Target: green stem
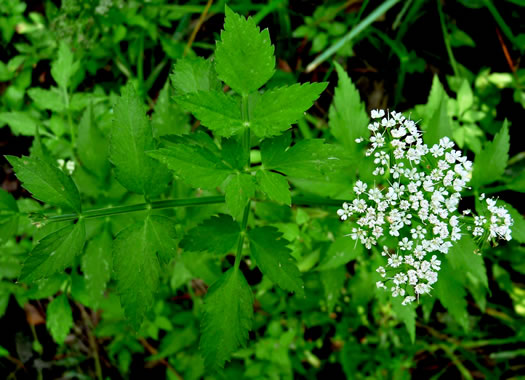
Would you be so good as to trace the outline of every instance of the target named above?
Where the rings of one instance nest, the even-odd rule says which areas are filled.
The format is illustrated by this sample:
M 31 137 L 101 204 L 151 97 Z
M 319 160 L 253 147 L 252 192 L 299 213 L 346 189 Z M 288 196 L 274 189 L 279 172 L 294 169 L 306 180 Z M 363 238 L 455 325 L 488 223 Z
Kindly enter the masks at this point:
M 197 206 L 224 203 L 224 196 L 210 196 L 206 197 L 179 199 L 156 201 L 149 203 L 143 203 L 131 205 L 120 206 L 89 210 L 85 211 L 80 215 L 76 214 L 64 214 L 60 215 L 44 216 L 44 219 L 49 222 L 55 222 L 72 221 L 80 218 L 88 219 L 141 211 L 152 209 L 174 208 L 178 207 Z M 328 206 L 334 207 L 342 205 L 344 200 L 322 198 L 313 196 L 294 196 L 291 203 L 295 205 L 312 206 Z
M 242 251 L 244 243 L 244 239 L 246 234 L 246 229 L 250 210 L 250 206 L 251 202 L 249 200 L 246 206 L 245 205 L 241 227 L 241 235 L 240 233 L 237 249 L 234 266 L 235 270 L 238 270 L 240 263 L 240 262 L 242 255 Z
M 456 60 L 455 59 L 452 50 L 448 33 L 447 32 L 442 7 L 441 0 L 437 0 L 437 5 L 443 36 L 444 41 L 448 56 L 454 72 L 455 77 L 460 77 L 459 73 Z

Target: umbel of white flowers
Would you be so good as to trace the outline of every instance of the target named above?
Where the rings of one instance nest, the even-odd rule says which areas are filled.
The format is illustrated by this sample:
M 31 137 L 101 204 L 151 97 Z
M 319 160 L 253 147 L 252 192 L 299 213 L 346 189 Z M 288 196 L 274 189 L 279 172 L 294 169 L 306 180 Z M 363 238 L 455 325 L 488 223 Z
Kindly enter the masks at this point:
M 430 293 L 433 284 L 437 282 L 441 263 L 437 254 L 447 254 L 454 242 L 461 239 L 463 226 L 478 239 L 491 240 L 498 238 L 510 240 L 512 219 L 505 208 L 496 206 L 495 199 L 486 198 L 487 215 L 470 217 L 471 210 L 464 211 L 462 215 L 457 211 L 461 195 L 471 177 L 472 164 L 462 152 L 454 149 L 454 144 L 447 136 L 429 148 L 423 143 L 422 134 L 415 122 L 394 111 L 387 113 L 383 110 L 372 110 L 372 121 L 367 128 L 371 131 L 370 139 L 356 138 L 356 143 L 368 142 L 366 156 L 372 157 L 375 167 L 373 175 L 387 178 L 389 186 L 376 187 L 358 180 L 353 188 L 356 198 L 345 204 L 337 212 L 341 220 L 356 223 L 349 236 L 369 249 L 387 239 L 387 234 L 399 240 L 397 247 L 383 246 L 382 255 L 387 258 L 387 264 L 376 269 L 382 279 L 376 283 L 377 287 L 391 291 L 393 297 L 404 297 L 402 304 L 406 305 L 416 300 L 421 295 Z M 482 194 L 480 200 L 486 199 Z

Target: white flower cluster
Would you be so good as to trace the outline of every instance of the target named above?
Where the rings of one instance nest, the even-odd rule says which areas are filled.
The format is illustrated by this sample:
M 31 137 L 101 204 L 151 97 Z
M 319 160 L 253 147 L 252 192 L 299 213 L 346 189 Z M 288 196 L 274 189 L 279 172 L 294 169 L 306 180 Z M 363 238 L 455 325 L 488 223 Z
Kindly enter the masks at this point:
M 486 210 L 488 215 L 474 216 L 474 228 L 472 234 L 476 237 L 480 237 L 483 241 L 484 239 L 493 240 L 498 239 L 511 240 L 511 228 L 513 221 L 507 209 L 501 206 L 496 206 L 496 200 L 492 198 L 485 198 L 485 194 L 481 194 L 480 201 L 486 200 Z
M 371 114 L 373 121 L 368 127 L 371 132 L 371 139 L 359 138 L 356 143 L 366 141 L 370 144 L 365 155 L 373 157 L 375 168 L 373 172 L 375 176 L 389 175 L 389 186 L 383 187 L 370 186 L 358 180 L 353 189 L 357 197 L 352 202 L 346 203 L 337 212 L 342 220 L 352 219 L 358 225 L 352 229 L 351 238 L 362 243 L 368 250 L 378 244 L 378 240 L 393 237 L 399 240 L 397 249 L 391 251 L 383 246 L 382 256 L 388 256 L 386 268 L 382 266 L 376 269 L 384 280 L 376 282 L 377 287 L 391 290 L 393 297 L 402 296 L 404 305 L 415 301 L 420 295 L 429 293 L 437 280 L 441 262 L 434 253 L 447 254 L 453 243 L 461 238 L 462 218 L 458 212 L 458 205 L 461 198 L 460 193 L 466 186 L 471 177 L 472 163 L 459 151 L 454 149 L 454 143 L 447 137 L 442 138 L 439 143 L 429 147 L 422 141 L 422 134 L 413 121 L 394 111 L 386 114 L 384 110 L 373 110 Z M 490 233 L 499 236 L 508 236 L 504 226 L 508 226 L 507 214 L 490 204 L 492 215 L 497 218 L 489 227 Z M 479 227 L 486 225 L 486 219 Z

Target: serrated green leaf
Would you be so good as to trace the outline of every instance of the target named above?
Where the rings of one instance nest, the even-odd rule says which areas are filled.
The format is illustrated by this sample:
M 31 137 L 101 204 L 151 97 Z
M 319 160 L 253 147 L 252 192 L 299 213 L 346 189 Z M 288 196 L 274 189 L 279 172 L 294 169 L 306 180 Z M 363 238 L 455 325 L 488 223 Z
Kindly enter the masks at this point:
M 142 221 L 134 224 L 119 232 L 114 241 L 113 248 L 113 271 L 117 290 L 120 296 L 121 303 L 132 326 L 138 331 L 146 313 L 155 302 L 154 297 L 158 287 L 160 275 L 160 259 L 167 261 L 172 257 L 176 247 L 173 239 L 175 232 L 173 223 L 169 218 L 156 215 L 149 215 Z
M 472 91 L 471 87 L 467 79 L 464 79 L 461 84 L 457 94 L 457 100 L 459 115 L 463 115 L 465 112 L 471 108 L 474 102 L 474 95 Z
M 257 182 L 260 186 L 260 190 L 264 192 L 268 197 L 270 199 L 282 204 L 291 205 L 291 195 L 288 182 L 285 176 L 269 171 L 260 169 L 262 170 L 257 171 L 256 178 Z
M 424 120 L 430 120 L 431 118 L 441 106 L 444 98 L 448 102 L 448 97 L 444 88 L 439 79 L 438 75 L 434 75 L 431 88 L 427 102 L 424 108 Z
M 509 156 L 508 154 L 510 146 L 510 139 L 507 120 L 505 120 L 501 129 L 495 136 L 493 142 L 487 142 L 483 147 L 482 151 L 475 157 L 471 184 L 475 189 L 495 181 L 501 178 L 506 167 Z
M 392 301 L 392 308 L 395 315 L 399 320 L 403 321 L 404 324 L 410 337 L 411 342 L 414 343 L 416 335 L 416 319 L 415 304 L 402 305 L 400 299 L 395 299 L 395 297 Z
M 466 330 L 468 327 L 468 317 L 466 295 L 465 289 L 460 279 L 462 273 L 454 270 L 448 262 L 448 260 L 443 260 L 437 283 L 434 286 L 434 293 L 441 303 L 455 320 Z
M 508 189 L 511 190 L 518 192 L 525 193 L 525 171 L 522 171 L 519 175 L 515 177 L 508 183 L 507 184 Z
M 93 114 L 92 107 L 89 105 L 83 114 L 78 127 L 77 146 L 77 153 L 82 165 L 86 167 L 88 171 L 94 174 L 99 178 L 104 179 L 108 176 L 110 168 L 110 164 L 107 153 L 108 149 L 108 145 L 107 138 L 102 133 L 96 125 L 93 119 Z
M 488 280 L 485 265 L 482 256 L 475 253 L 477 247 L 474 241 L 470 235 L 463 235 L 461 239 L 454 244 L 450 249 L 447 258 L 452 268 L 458 273 L 462 273 L 464 275 L 460 278 L 465 281 L 466 279 L 465 274 L 471 274 L 472 278 L 481 283 L 485 289 L 488 289 Z
M 207 92 L 201 91 L 191 93 L 177 97 L 176 98 L 177 103 L 190 112 L 200 121 L 202 125 L 210 129 L 218 136 L 229 137 L 238 133 L 246 127 L 242 119 L 239 99 L 218 91 L 211 91 Z
M 148 152 L 149 156 L 159 161 L 175 172 L 185 182 L 194 187 L 200 187 L 206 189 L 213 189 L 221 185 L 228 176 L 233 172 L 233 168 L 221 159 L 220 152 L 214 143 L 209 144 L 197 142 L 188 136 L 184 136 L 175 140 L 171 140 L 176 142 L 167 147 Z
M 341 289 L 343 288 L 346 277 L 346 269 L 343 265 L 333 269 L 325 270 L 320 272 L 320 278 L 323 285 L 327 308 L 327 312 L 331 312 L 336 304 L 338 299 L 341 294 Z
M 423 136 L 424 142 L 429 146 L 439 143 L 439 140 L 444 137 L 452 137 L 452 131 L 449 118 L 447 111 L 447 98 L 444 94 L 438 107 L 435 110 L 426 123 L 426 127 Z
M 299 84 L 269 90 L 264 93 L 258 98 L 250 116 L 250 129 L 259 137 L 267 137 L 277 135 L 286 130 L 304 116 L 304 112 L 308 110 L 326 87 L 328 83 L 306 83 L 301 85 Z
M 96 235 L 93 239 L 88 242 L 84 255 L 82 256 L 81 267 L 84 277 L 86 286 L 86 290 L 94 304 L 98 305 L 100 300 L 103 296 L 107 285 L 110 279 L 112 267 L 112 251 L 113 239 L 107 228 L 104 228 L 102 232 Z
M 225 254 L 231 251 L 238 241 L 240 230 L 238 223 L 233 220 L 231 216 L 222 214 L 209 219 L 189 231 L 180 243 L 179 246 L 187 251 L 207 251 L 214 254 L 221 255 Z
M 318 270 L 327 270 L 336 268 L 344 265 L 358 257 L 363 251 L 362 244 L 355 244 L 355 242 L 348 237 L 343 236 L 336 239 L 330 246 L 327 252 L 319 264 Z
M 152 118 L 152 123 L 153 133 L 156 138 L 171 134 L 178 135 L 189 132 L 189 117 L 172 99 L 174 92 L 173 88 L 170 86 L 170 82 L 167 80 L 157 99 Z
M 65 294 L 61 294 L 48 304 L 46 315 L 46 327 L 57 344 L 62 345 L 64 342 L 70 330 L 73 326 L 73 320 L 72 311 L 67 297 Z
M 205 366 L 212 372 L 224 367 L 224 364 L 238 348 L 245 345 L 248 338 L 248 332 L 252 329 L 253 311 L 253 295 L 250 287 L 240 271 L 232 268 L 221 276 L 208 290 L 204 303 L 204 310 L 201 322 L 201 337 L 199 346 L 205 361 Z
M 287 246 L 289 242 L 285 240 L 275 227 L 259 227 L 249 231 L 248 236 L 249 236 L 251 253 L 262 273 L 267 276 L 270 280 L 286 290 L 295 292 L 299 296 L 304 296 L 303 282 L 301 278 L 301 274 L 294 261 L 290 255 L 291 251 Z
M 221 154 L 221 158 L 229 164 L 233 168 L 242 171 L 245 166 L 249 166 L 249 152 L 243 148 L 242 143 L 239 138 L 232 137 L 228 139 L 222 139 L 221 146 L 222 150 Z
M 168 263 L 176 254 L 176 250 L 177 246 L 175 241 L 177 234 L 174 220 L 165 216 L 157 215 L 151 215 L 146 219 L 146 223 L 149 223 L 148 228 L 150 235 L 151 244 L 155 246 L 159 257 L 164 263 Z
M 1 125 L 8 124 L 14 135 L 34 136 L 38 122 L 31 116 L 27 112 L 13 111 L 11 112 L 4 112 L 0 113 L 0 119 Z
M 224 29 L 221 33 L 221 41 L 217 42 L 215 57 L 216 70 L 219 78 L 240 94 L 246 95 L 260 88 L 273 76 L 275 69 L 274 47 L 271 43 L 269 33 L 267 29 L 260 31 L 252 18 L 246 19 L 242 16 L 235 13 L 225 5 L 225 20 Z
M 0 188 L 0 246 L 3 244 L 17 232 L 18 222 L 19 217 L 18 214 L 19 210 L 15 200 L 13 196 L 4 190 Z
M 17 177 L 23 184 L 24 188 L 31 192 L 35 198 L 49 204 L 72 209 L 77 213 L 81 213 L 81 207 L 80 196 L 77 188 L 72 179 L 56 166 L 51 165 L 50 163 L 37 157 L 29 157 L 23 156 L 19 158 L 14 156 L 5 156 L 14 169 Z
M 75 224 L 68 225 L 46 236 L 39 241 L 25 260 L 21 272 L 20 281 L 28 283 L 33 282 L 40 279 L 49 277 L 54 274 L 61 271 L 74 264 L 76 256 L 81 253 L 85 242 L 85 228 L 84 221 L 80 220 Z
M 286 174 L 287 176 L 301 178 L 317 178 L 326 176 L 328 174 L 348 165 L 349 163 L 347 156 L 342 147 L 332 144 L 325 144 L 323 139 L 309 139 L 300 141 L 293 146 L 286 150 L 282 150 L 283 145 L 280 143 L 275 143 L 265 140 L 261 146 L 261 155 L 263 164 L 265 169 L 272 169 Z
M 238 173 L 231 177 L 225 189 L 225 199 L 226 205 L 230 213 L 236 220 L 240 221 L 242 218 L 244 209 L 248 202 L 255 194 L 255 178 L 251 175 L 243 173 Z
M 165 167 L 146 155 L 145 151 L 154 150 L 155 146 L 151 126 L 146 116 L 145 108 L 143 103 L 137 94 L 131 83 L 122 89 L 122 94 L 114 108 L 114 122 L 111 131 L 110 144 L 110 159 L 115 167 L 115 175 L 119 182 L 130 191 L 141 194 L 145 194 L 153 197 L 161 193 L 172 177 Z
M 369 132 L 367 128 L 369 121 L 369 117 L 366 111 L 364 103 L 361 101 L 359 92 L 345 71 L 339 64 L 335 63 L 336 70 L 338 74 L 338 84 L 336 88 L 333 100 L 329 110 L 329 126 L 332 133 L 339 142 L 354 155 L 358 151 L 359 146 L 355 141 L 355 139 L 368 136 Z
M 70 82 L 71 77 L 75 74 L 79 67 L 79 62 L 74 62 L 73 54 L 66 42 L 62 41 L 59 43 L 58 56 L 56 60 L 52 62 L 51 67 L 51 74 L 56 83 L 62 88 L 67 88 Z
M 50 90 L 46 90 L 41 88 L 36 87 L 34 88 L 30 88 L 27 93 L 37 107 L 43 110 L 46 109 L 56 112 L 62 112 L 65 106 L 64 103 L 63 98 L 56 88 Z
M 222 87 L 220 82 L 218 79 L 212 64 L 210 60 L 206 60 L 201 57 L 192 58 L 186 57 L 185 58 L 179 59 L 174 66 L 174 70 L 170 77 L 172 85 L 179 93 L 183 94 L 194 93 L 200 91 L 208 92 L 209 91 L 221 91 Z

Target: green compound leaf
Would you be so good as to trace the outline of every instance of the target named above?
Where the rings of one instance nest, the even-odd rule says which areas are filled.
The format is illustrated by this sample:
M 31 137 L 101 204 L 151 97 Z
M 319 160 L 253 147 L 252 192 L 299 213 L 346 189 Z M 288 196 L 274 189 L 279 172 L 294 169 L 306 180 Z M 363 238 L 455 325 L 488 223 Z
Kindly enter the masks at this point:
M 205 366 L 212 372 L 224 367 L 224 364 L 238 348 L 246 344 L 249 331 L 252 327 L 254 298 L 250 287 L 243 276 L 239 271 L 232 268 L 221 276 L 209 289 L 204 304 L 204 311 L 201 322 L 201 337 L 199 346 L 205 361 Z
M 471 185 L 475 188 L 477 188 L 493 182 L 501 178 L 506 167 L 509 156 L 510 139 L 507 120 L 505 120 L 501 129 L 495 136 L 493 142 L 487 142 L 480 153 L 476 155 L 474 162 L 473 172 Z
M 439 272 L 439 279 L 434 286 L 434 293 L 453 318 L 466 330 L 468 327 L 468 317 L 466 295 L 465 289 L 460 279 L 463 273 L 456 271 L 448 262 L 448 260 L 443 260 L 441 268 Z
M 225 254 L 231 251 L 237 242 L 240 232 L 240 228 L 237 222 L 234 221 L 230 215 L 220 214 L 204 221 L 203 223 L 189 230 L 179 245 L 182 248 L 187 251 L 207 251 L 214 254 L 221 255 Z
M 23 156 L 19 158 L 14 156 L 5 156 L 14 169 L 17 177 L 23 184 L 24 188 L 31 192 L 34 198 L 46 203 L 57 206 L 72 209 L 77 213 L 81 213 L 81 205 L 80 196 L 77 188 L 72 179 L 56 166 L 51 165 L 50 163 L 37 157 L 29 157 Z
M 361 101 L 359 92 L 354 85 L 348 75 L 340 65 L 335 63 L 336 70 L 338 74 L 338 85 L 335 89 L 334 98 L 329 110 L 329 125 L 332 133 L 339 142 L 354 155 L 358 152 L 359 146 L 355 141 L 355 139 L 368 136 L 369 132 L 367 128 L 369 121 L 369 117 L 366 111 L 364 103 Z
M 108 145 L 107 139 L 97 127 L 93 118 L 93 111 L 90 104 L 82 116 L 78 127 L 77 148 L 77 153 L 82 165 L 86 167 L 89 171 L 98 177 L 104 179 L 108 176 L 110 168 L 110 164 L 107 157 Z
M 62 112 L 65 106 L 63 99 L 61 95 L 55 87 L 51 90 L 47 90 L 40 88 L 34 88 L 30 88 L 27 92 L 29 96 L 37 107 L 43 110 L 48 109 L 55 112 Z
M 146 219 L 146 223 L 148 223 L 148 231 L 150 234 L 151 244 L 155 246 L 159 257 L 163 263 L 168 263 L 176 254 L 176 248 L 177 246 L 175 241 L 177 234 L 174 220 L 165 216 L 157 215 L 151 215 Z
M 145 108 L 143 103 L 137 94 L 131 83 L 122 89 L 122 95 L 114 108 L 115 116 L 114 123 L 111 131 L 110 146 L 110 159 L 115 167 L 115 174 L 119 182 L 130 191 L 151 196 L 155 196 L 161 193 L 167 184 L 171 180 L 171 176 L 165 167 L 146 155 L 144 151 L 156 149 L 151 126 L 146 116 Z
M 24 262 L 21 273 L 20 280 L 27 283 L 33 282 L 40 279 L 49 277 L 54 274 L 63 270 L 68 267 L 73 265 L 75 261 L 75 256 L 81 253 L 85 242 L 85 228 L 84 221 L 80 220 L 75 224 L 68 225 L 42 238 L 33 249 Z
M 232 216 L 239 221 L 242 219 L 244 209 L 249 199 L 255 195 L 255 178 L 251 175 L 243 173 L 239 173 L 231 177 L 225 189 L 225 199 L 226 205 Z
M 303 282 L 301 278 L 301 274 L 290 254 L 290 249 L 286 247 L 289 242 L 284 239 L 279 231 L 273 227 L 259 227 L 249 231 L 248 236 L 249 236 L 251 253 L 262 273 L 267 276 L 270 280 L 286 290 L 294 292 L 300 296 L 304 296 Z
M 84 276 L 86 287 L 86 291 L 96 306 L 103 296 L 107 285 L 110 280 L 112 265 L 112 250 L 113 240 L 111 235 L 106 227 L 91 240 L 87 244 L 84 255 L 82 256 L 81 267 Z
M 363 245 L 359 244 L 355 244 L 355 242 L 348 237 L 343 236 L 336 239 L 330 246 L 326 254 L 322 259 L 317 270 L 327 270 L 336 268 L 342 266 L 355 259 L 363 252 Z
M 306 178 L 315 178 L 324 177 L 328 174 L 347 166 L 349 162 L 346 154 L 341 146 L 330 144 L 325 144 L 323 139 L 314 139 L 302 140 L 293 146 L 285 150 L 283 148 L 288 137 L 278 137 L 272 141 L 265 140 L 261 146 L 261 151 L 262 161 L 265 169 L 272 169 L 284 173 L 289 177 Z
M 0 188 L 0 246 L 6 242 L 10 238 L 16 234 L 18 226 L 18 221 L 19 217 L 18 214 L 19 210 L 15 200 L 13 196 L 4 190 Z
M 157 150 L 148 152 L 148 155 L 164 164 L 184 181 L 194 187 L 208 189 L 213 189 L 221 185 L 228 176 L 233 173 L 233 168 L 221 158 L 221 152 L 212 140 L 204 133 L 195 134 L 197 135 L 176 137 L 172 136 L 166 139 L 168 146 Z
M 166 223 L 171 224 L 171 221 L 165 221 L 158 216 L 148 216 L 145 220 L 134 224 L 121 231 L 115 238 L 113 246 L 113 272 L 122 305 L 131 324 L 135 329 L 139 329 L 146 313 L 155 301 L 154 297 L 158 287 L 160 275 L 160 264 L 156 252 L 161 257 L 165 259 L 169 257 L 175 248 L 168 243 L 159 241 L 163 236 L 167 239 L 171 237 L 169 230 L 164 231 L 159 224 Z
M 174 70 L 170 77 L 173 87 L 181 94 L 195 93 L 199 91 L 207 92 L 210 91 L 221 91 L 222 87 L 220 82 L 217 77 L 211 61 L 205 59 L 200 57 L 192 58 L 186 58 L 178 59 L 174 66 Z
M 341 294 L 341 289 L 343 288 L 346 277 L 347 272 L 345 266 L 340 266 L 333 269 L 325 270 L 320 272 L 320 278 L 323 285 L 325 297 L 326 299 L 327 311 L 331 312 L 335 306 Z
M 54 340 L 57 344 L 62 345 L 64 342 L 70 330 L 73 326 L 73 320 L 72 311 L 67 297 L 65 294 L 61 294 L 48 304 L 46 315 L 46 326 Z
M 216 70 L 219 78 L 239 94 L 246 95 L 260 88 L 273 76 L 275 69 L 274 47 L 271 43 L 269 33 L 267 29 L 260 31 L 252 18 L 246 19 L 242 16 L 235 13 L 226 6 L 225 11 L 225 20 L 224 29 L 221 33 L 221 41 L 217 42 L 215 56 Z
M 261 170 L 257 171 L 256 178 L 261 190 L 272 200 L 282 204 L 291 205 L 291 195 L 288 182 L 285 176 L 280 174 L 265 170 Z
M 286 130 L 304 116 L 304 112 L 308 110 L 326 87 L 328 83 L 305 83 L 304 85 L 296 84 L 267 91 L 260 96 L 253 108 L 250 124 L 252 131 L 259 137 L 267 137 L 281 134 L 282 131 Z
M 439 143 L 440 139 L 447 136 L 450 137 L 452 136 L 452 129 L 451 129 L 449 117 L 447 113 L 447 99 L 446 95 L 442 95 L 441 101 L 439 105 L 429 119 L 425 130 L 423 136 L 424 141 L 429 147 L 435 144 Z
M 178 135 L 189 132 L 189 116 L 182 110 L 180 106 L 173 102 L 171 99 L 174 93 L 173 89 L 167 80 L 157 99 L 152 120 L 153 135 L 157 138 L 167 135 L 174 134 Z
M 207 92 L 201 91 L 197 91 L 176 98 L 177 103 L 190 112 L 206 127 L 213 131 L 217 136 L 229 137 L 236 134 L 247 126 L 242 122 L 240 103 L 239 99 L 218 91 L 211 91 Z
M 394 298 L 391 302 L 393 311 L 396 317 L 404 323 L 412 343 L 416 342 L 415 341 L 416 335 L 416 314 L 415 307 L 416 307 L 414 303 L 406 305 L 402 305 L 402 301 L 398 298 Z
M 74 61 L 73 53 L 67 44 L 63 41 L 59 44 L 58 54 L 58 58 L 51 65 L 51 74 L 56 83 L 62 88 L 65 89 L 67 88 L 70 82 L 71 77 L 75 74 L 79 67 L 80 63 L 79 61 L 75 62 Z

